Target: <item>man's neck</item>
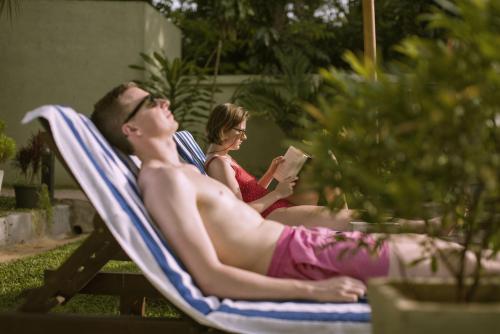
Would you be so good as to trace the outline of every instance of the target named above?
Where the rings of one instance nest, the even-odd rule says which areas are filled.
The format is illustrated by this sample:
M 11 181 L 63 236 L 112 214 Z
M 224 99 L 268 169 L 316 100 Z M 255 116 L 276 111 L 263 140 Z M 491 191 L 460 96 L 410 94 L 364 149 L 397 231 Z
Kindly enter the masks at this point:
M 181 166 L 175 142 L 172 136 L 168 138 L 152 138 L 142 144 L 138 149 L 137 155 L 143 164 L 147 164 L 152 161 L 158 161 L 170 165 Z

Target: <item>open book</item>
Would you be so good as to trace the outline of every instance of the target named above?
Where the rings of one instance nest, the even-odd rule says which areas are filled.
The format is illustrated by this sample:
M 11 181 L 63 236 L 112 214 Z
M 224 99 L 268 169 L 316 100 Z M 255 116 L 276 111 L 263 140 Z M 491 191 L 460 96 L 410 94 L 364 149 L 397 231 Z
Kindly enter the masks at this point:
M 288 177 L 292 177 L 297 176 L 304 164 L 310 157 L 306 154 L 293 146 L 290 146 L 286 152 L 284 156 L 284 162 L 280 164 L 273 175 L 275 179 L 279 182 L 281 182 Z

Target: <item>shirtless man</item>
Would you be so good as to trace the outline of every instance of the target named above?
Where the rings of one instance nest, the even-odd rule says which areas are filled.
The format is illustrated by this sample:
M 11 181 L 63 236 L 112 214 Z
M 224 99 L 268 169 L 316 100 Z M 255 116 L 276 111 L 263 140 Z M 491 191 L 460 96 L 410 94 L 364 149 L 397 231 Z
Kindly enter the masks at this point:
M 169 109 L 168 100 L 153 98 L 149 93 L 130 83 L 115 88 L 96 104 L 92 119 L 104 136 L 115 146 L 128 154 L 135 153 L 142 162 L 138 183 L 147 209 L 156 223 L 204 293 L 234 299 L 297 299 L 327 301 L 355 301 L 367 291 L 363 282 L 374 276 L 401 276 L 401 272 L 395 254 L 401 255 L 400 260 L 407 264 L 422 254 L 421 242 L 428 237 L 421 235 L 402 235 L 392 236 L 383 243 L 375 256 L 370 256 L 365 249 L 339 257 L 342 250 L 355 248 L 356 241 L 362 239 L 373 245 L 376 237 L 355 232 L 341 233 L 326 229 L 309 230 L 303 227 L 287 227 L 277 222 L 263 219 L 258 212 L 240 200 L 223 184 L 202 174 L 194 167 L 179 160 L 173 136 L 178 125 Z M 429 264 L 424 261 L 406 270 L 412 276 L 432 276 Z M 441 241 L 438 247 L 452 256 L 459 246 Z M 499 273 L 500 269 L 499 263 L 491 261 L 487 266 L 487 270 Z M 445 276 L 447 272 L 442 265 L 436 275 Z M 471 270 L 474 259 L 470 256 Z

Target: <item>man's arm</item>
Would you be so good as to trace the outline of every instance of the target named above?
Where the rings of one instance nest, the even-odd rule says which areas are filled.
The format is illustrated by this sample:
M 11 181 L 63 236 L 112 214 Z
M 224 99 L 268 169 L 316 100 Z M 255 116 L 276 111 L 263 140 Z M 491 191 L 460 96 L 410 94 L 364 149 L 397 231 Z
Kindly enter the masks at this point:
M 223 264 L 219 260 L 212 243 L 204 226 L 196 204 L 196 190 L 189 179 L 180 171 L 173 169 L 148 169 L 141 172 L 140 183 L 146 207 L 197 283 L 206 294 L 212 294 L 222 298 L 263 299 L 304 299 L 328 301 L 354 301 L 365 292 L 365 286 L 360 282 L 351 278 L 341 277 L 318 282 L 271 278 L 259 274 Z

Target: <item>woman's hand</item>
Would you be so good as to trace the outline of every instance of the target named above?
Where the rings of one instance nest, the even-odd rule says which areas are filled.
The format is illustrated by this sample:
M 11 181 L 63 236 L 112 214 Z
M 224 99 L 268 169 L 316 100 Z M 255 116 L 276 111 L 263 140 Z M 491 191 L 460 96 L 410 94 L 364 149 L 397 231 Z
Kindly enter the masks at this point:
M 285 161 L 284 157 L 283 156 L 279 156 L 275 158 L 274 158 L 271 163 L 268 169 L 263 176 L 259 179 L 258 183 L 263 187 L 267 189 L 274 177 L 274 174 L 279 165 Z
M 279 198 L 285 198 L 293 194 L 293 189 L 298 179 L 298 177 L 289 177 L 280 182 L 279 182 L 274 191 L 278 194 Z
M 274 173 L 279 165 L 285 161 L 284 157 L 283 156 L 279 156 L 275 158 L 274 158 L 271 163 L 268 169 L 268 172 L 272 174 L 274 174 Z

